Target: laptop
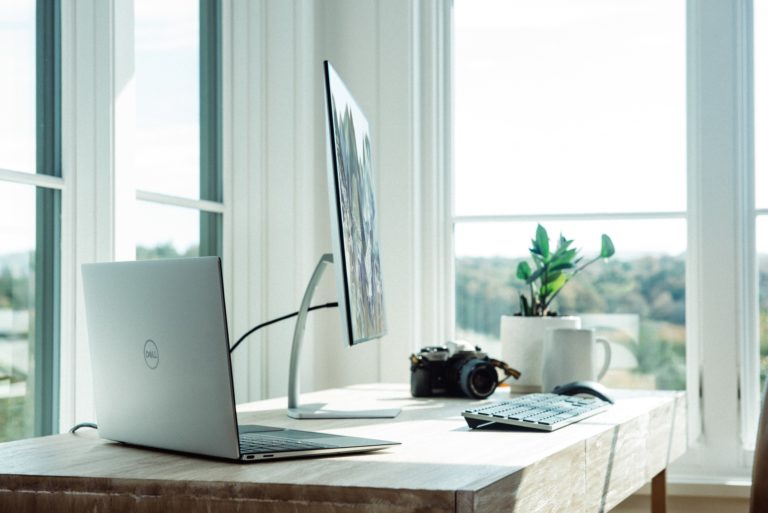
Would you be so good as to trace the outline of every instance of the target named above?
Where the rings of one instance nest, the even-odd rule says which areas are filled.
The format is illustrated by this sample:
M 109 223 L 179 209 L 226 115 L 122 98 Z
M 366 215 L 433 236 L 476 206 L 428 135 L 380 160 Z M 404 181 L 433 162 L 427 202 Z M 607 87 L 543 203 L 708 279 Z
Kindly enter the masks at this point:
M 100 437 L 123 443 L 239 461 L 252 461 L 380 450 L 398 443 L 258 425 L 238 425 L 237 421 L 220 259 L 216 256 L 170 260 L 86 264 L 82 266 L 86 312 L 93 372 L 95 407 Z

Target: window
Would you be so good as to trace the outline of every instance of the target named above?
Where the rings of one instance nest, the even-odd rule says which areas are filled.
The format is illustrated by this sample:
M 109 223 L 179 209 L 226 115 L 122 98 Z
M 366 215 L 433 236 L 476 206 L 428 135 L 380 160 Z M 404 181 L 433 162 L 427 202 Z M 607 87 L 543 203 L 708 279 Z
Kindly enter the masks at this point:
M 768 42 L 768 3 L 764 0 L 754 0 L 754 96 L 755 114 L 754 118 L 755 128 L 755 188 L 757 264 L 759 275 L 760 359 L 761 391 L 763 389 L 768 371 L 768 140 L 768 97 L 765 93 L 765 89 L 768 85 L 768 54 L 766 50 Z
M 483 1 L 456 0 L 455 7 L 455 119 L 454 209 L 456 333 L 498 355 L 499 315 L 516 313 L 523 284 L 514 278 L 517 262 L 525 257 L 538 221 L 544 225 L 554 239 L 561 233 L 576 242 L 586 256 L 598 254 L 601 232 L 611 236 L 618 251 L 612 259 L 593 265 L 564 289 L 555 303 L 559 314 L 580 314 L 584 327 L 594 327 L 612 340 L 614 359 L 605 381 L 609 386 L 684 390 L 686 383 L 685 269 L 686 265 L 686 17 L 684 1 L 611 0 Z
M 216 0 L 178 0 L 159 2 L 152 0 L 135 0 L 135 69 L 137 116 L 137 133 L 135 151 L 137 197 L 136 218 L 136 256 L 138 259 L 222 254 L 222 199 L 220 139 L 221 135 L 220 3 Z
M 0 82 L 0 173 L 0 442 L 55 432 L 58 428 L 59 269 L 60 263 L 60 222 L 62 181 L 60 131 L 59 2 L 36 2 L 32 0 L 20 0 L 0 4 L 0 69 L 14 71 L 5 74 Z

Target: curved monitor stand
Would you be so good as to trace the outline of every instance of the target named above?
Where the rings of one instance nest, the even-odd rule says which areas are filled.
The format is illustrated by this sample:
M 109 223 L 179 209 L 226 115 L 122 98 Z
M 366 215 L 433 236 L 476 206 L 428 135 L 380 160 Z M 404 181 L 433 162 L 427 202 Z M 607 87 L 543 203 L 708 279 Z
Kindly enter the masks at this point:
M 314 292 L 321 278 L 326 266 L 334 261 L 332 254 L 328 253 L 321 257 L 314 271 L 304 294 L 296 323 L 291 352 L 289 372 L 288 399 L 288 416 L 297 419 L 324 419 L 333 418 L 337 419 L 380 418 L 394 418 L 400 413 L 400 409 L 346 410 L 335 410 L 323 408 L 327 405 L 323 403 L 307 404 L 299 407 L 299 372 L 301 351 L 307 315 Z

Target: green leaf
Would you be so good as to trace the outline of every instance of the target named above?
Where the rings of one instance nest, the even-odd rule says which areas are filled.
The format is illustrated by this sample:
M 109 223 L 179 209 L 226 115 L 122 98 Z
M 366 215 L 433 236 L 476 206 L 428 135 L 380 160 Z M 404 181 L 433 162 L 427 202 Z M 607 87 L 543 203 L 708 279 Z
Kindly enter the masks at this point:
M 542 254 L 541 249 L 536 239 L 534 238 L 535 239 L 531 239 L 531 246 L 529 250 L 533 256 L 538 255 L 540 256 Z
M 543 285 L 545 285 L 550 284 L 555 282 L 559 279 L 562 274 L 562 272 L 558 271 L 552 272 L 554 271 L 550 268 L 548 273 L 547 273 L 542 281 Z
M 573 241 L 574 240 L 570 240 L 566 239 L 561 233 L 558 244 L 558 251 L 562 249 L 564 250 L 568 248 Z
M 550 256 L 549 243 L 549 239 L 548 234 L 546 230 L 543 226 L 539 224 L 536 230 L 536 247 L 538 248 L 538 252 L 546 259 Z
M 545 267 L 539 267 L 528 278 L 527 280 L 526 280 L 528 284 L 530 284 L 536 281 L 544 272 L 547 268 Z
M 600 256 L 603 258 L 609 258 L 615 254 L 615 249 L 611 239 L 608 235 L 602 233 L 601 240 L 601 249 Z
M 532 271 L 529 264 L 525 261 L 520 261 L 517 267 L 516 275 L 518 279 L 522 280 L 527 281 L 530 276 Z
M 550 271 L 560 271 L 575 268 L 575 264 L 568 262 L 563 262 L 565 263 L 554 264 L 550 266 Z
M 540 296 L 547 297 L 554 294 L 562 288 L 566 284 L 568 280 L 566 275 L 561 273 L 556 280 L 547 284 L 542 286 L 540 290 Z
M 558 251 L 554 256 L 550 264 L 555 265 L 571 262 L 577 254 L 577 250 L 573 249 L 575 250 L 570 250 Z

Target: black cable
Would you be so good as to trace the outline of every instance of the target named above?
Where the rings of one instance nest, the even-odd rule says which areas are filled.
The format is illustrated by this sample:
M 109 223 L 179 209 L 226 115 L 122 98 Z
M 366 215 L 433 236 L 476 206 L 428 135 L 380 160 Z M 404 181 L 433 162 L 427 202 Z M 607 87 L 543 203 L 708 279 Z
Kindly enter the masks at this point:
M 231 354 L 244 340 L 247 337 L 256 331 L 262 328 L 281 321 L 297 316 L 300 313 L 297 311 L 271 320 L 253 327 L 240 337 L 237 341 L 230 349 Z M 325 304 L 313 306 L 307 310 L 311 311 L 324 308 L 338 307 L 338 302 L 330 302 Z
M 73 434 L 80 429 L 85 427 L 94 429 L 98 429 L 98 426 L 94 423 L 88 422 L 84 422 L 76 425 L 69 430 L 70 431 L 68 432 Z

